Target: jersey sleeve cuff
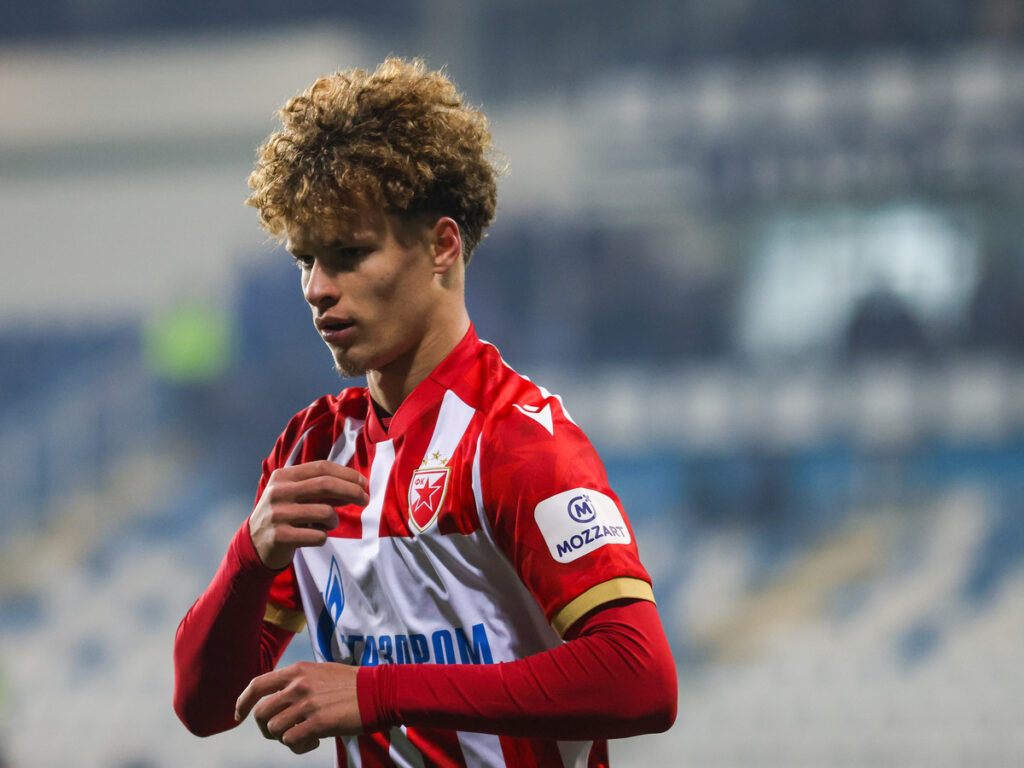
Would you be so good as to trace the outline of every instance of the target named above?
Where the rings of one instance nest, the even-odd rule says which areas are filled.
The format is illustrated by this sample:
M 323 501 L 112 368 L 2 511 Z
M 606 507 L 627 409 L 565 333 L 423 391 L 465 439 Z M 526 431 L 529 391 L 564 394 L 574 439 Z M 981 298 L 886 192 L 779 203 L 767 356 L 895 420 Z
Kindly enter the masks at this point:
M 230 550 L 237 562 L 241 571 L 263 575 L 268 581 L 272 581 L 280 571 L 269 568 L 263 563 L 253 543 L 249 529 L 248 517 L 235 534 L 230 546 Z
M 356 680 L 357 701 L 363 733 L 371 733 L 386 730 L 396 723 L 394 710 L 397 688 L 397 666 L 393 665 L 370 666 L 359 667 Z
M 304 630 L 306 625 L 306 621 L 304 612 L 290 609 L 268 602 L 264 614 L 264 621 L 293 633 L 298 633 Z
M 268 587 L 281 571 L 266 567 L 259 557 L 251 538 L 247 520 L 236 533 L 229 548 L 230 555 L 236 563 L 238 576 L 250 584 L 265 583 Z M 305 627 L 305 617 L 302 611 L 287 608 L 268 602 L 265 609 L 264 620 L 273 625 L 294 633 L 301 632 Z
M 565 605 L 551 620 L 552 626 L 561 636 L 577 621 L 593 609 L 608 602 L 621 599 L 638 599 L 655 603 L 652 587 L 649 583 L 641 579 L 630 577 L 617 577 L 591 587 Z

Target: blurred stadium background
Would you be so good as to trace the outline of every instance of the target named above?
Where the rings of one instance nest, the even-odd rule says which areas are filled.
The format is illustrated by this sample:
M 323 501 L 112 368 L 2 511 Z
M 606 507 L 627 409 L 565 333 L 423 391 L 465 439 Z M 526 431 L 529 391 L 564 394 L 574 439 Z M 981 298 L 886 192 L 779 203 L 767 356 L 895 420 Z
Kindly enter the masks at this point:
M 597 444 L 634 523 L 676 653 L 680 682 L 679 721 L 668 734 L 613 743 L 616 766 L 1024 766 L 1024 245 L 1024 5 L 1016 0 L 784 1 L 379 0 L 375 3 L 79 0 L 0 3 L 0 734 L 0 764 L 6 768 L 330 765 L 327 748 L 299 759 L 260 738 L 252 724 L 205 741 L 188 736 L 171 713 L 171 644 L 177 621 L 211 576 L 232 532 L 249 511 L 262 459 L 289 415 L 338 383 L 302 304 L 290 259 L 264 239 L 243 199 L 254 148 L 274 124 L 273 109 L 319 74 L 400 54 L 443 66 L 491 118 L 497 145 L 509 159 L 497 222 L 470 268 L 470 305 L 479 331 L 517 368 L 559 393 Z M 299 637 L 288 659 L 305 658 L 308 642 Z

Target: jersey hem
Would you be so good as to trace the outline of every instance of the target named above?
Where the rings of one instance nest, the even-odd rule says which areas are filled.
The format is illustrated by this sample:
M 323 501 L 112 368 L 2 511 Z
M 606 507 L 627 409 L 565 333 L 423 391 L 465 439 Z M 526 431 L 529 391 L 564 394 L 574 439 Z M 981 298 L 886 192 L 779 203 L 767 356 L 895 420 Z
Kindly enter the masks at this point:
M 632 577 L 617 577 L 591 587 L 565 605 L 551 620 L 552 626 L 560 637 L 577 621 L 593 609 L 605 603 L 620 599 L 639 599 L 655 603 L 652 587 L 646 581 Z

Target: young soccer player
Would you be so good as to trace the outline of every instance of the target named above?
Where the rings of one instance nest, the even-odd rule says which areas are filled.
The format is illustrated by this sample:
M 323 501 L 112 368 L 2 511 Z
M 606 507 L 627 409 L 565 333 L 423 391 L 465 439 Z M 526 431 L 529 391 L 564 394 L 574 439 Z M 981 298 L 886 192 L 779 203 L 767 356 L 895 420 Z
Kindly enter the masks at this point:
M 450 80 L 418 63 L 389 59 L 371 73 L 355 69 L 322 78 L 280 110 L 283 126 L 264 143 L 249 183 L 263 226 L 293 253 L 314 322 L 343 376 L 366 375 L 368 385 L 321 398 L 292 418 L 264 463 L 254 510 L 237 532 L 213 581 L 184 617 L 175 640 L 175 710 L 188 728 L 200 736 L 226 730 L 252 714 L 264 735 L 301 754 L 334 736 L 341 766 L 607 766 L 606 739 L 666 730 L 676 717 L 676 672 L 631 527 L 593 448 L 556 396 L 515 372 L 474 332 L 464 301 L 465 270 L 496 208 L 495 168 L 488 161 L 490 136 L 483 114 L 465 105 Z M 307 624 L 317 661 L 274 669 L 289 640 Z

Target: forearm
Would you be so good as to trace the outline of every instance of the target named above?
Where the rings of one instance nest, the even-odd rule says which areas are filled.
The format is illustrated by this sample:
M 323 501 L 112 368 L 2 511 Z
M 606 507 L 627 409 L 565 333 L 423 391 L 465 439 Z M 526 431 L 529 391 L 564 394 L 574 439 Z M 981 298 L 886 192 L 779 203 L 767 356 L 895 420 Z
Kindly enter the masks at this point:
M 293 634 L 263 621 L 268 594 L 276 572 L 264 567 L 252 546 L 246 523 L 236 534 L 211 584 L 186 614 L 178 628 L 174 645 L 175 687 L 174 692 L 174 709 L 188 729 L 198 735 L 207 735 L 229 729 L 235 725 L 234 710 L 236 697 L 254 677 L 273 669 Z
M 516 661 L 493 665 L 392 665 L 359 669 L 358 692 L 360 710 L 366 730 L 377 730 L 397 724 L 497 733 L 506 735 L 579 740 L 623 737 L 666 730 L 674 721 L 676 710 L 676 677 L 672 656 L 654 605 L 644 601 L 608 607 L 584 620 L 575 638 L 556 648 Z

